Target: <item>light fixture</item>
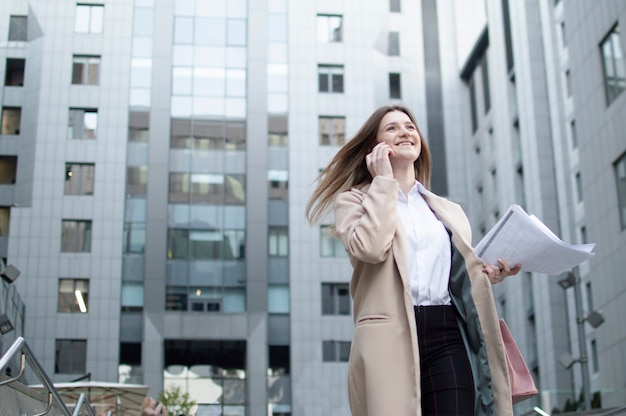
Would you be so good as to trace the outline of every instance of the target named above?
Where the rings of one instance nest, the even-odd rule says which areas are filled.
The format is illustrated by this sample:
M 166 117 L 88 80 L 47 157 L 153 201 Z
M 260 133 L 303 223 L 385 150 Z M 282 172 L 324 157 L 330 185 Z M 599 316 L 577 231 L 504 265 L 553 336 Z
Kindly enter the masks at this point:
M 576 284 L 577 280 L 576 276 L 572 273 L 567 273 L 567 276 L 563 279 L 559 280 L 558 283 L 563 289 L 567 289 L 574 286 Z
M 593 328 L 597 328 L 604 323 L 605 319 L 601 312 L 599 311 L 592 311 L 585 319 Z
M 0 333 L 3 335 L 8 333 L 14 329 L 13 325 L 6 314 L 2 314 L 1 316 L 0 314 Z
M 81 291 L 77 289 L 76 289 L 74 293 L 81 313 L 86 313 L 87 311 L 86 303 L 85 302 Z
M 565 352 L 560 356 L 559 360 L 560 364 L 567 369 L 571 368 L 571 366 L 579 360 L 574 359 L 570 353 L 566 352 Z
M 14 282 L 20 274 L 20 270 L 15 267 L 16 266 L 11 265 L 7 265 L 5 269 L 2 271 L 1 275 L 4 280 L 8 283 L 10 284 Z

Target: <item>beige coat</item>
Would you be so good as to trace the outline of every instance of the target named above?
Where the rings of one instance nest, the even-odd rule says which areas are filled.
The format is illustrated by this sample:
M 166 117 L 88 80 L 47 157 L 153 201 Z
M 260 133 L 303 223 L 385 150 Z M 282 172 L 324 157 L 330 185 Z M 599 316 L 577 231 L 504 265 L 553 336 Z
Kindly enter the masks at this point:
M 369 186 L 344 192 L 337 197 L 335 204 L 335 222 L 336 230 L 348 252 L 354 269 L 350 287 L 354 305 L 355 328 L 350 355 L 348 381 L 350 406 L 354 416 L 421 416 L 419 356 L 413 305 L 409 283 L 406 235 L 401 221 L 396 214 L 396 203 L 399 186 L 397 180 L 377 176 Z M 475 257 L 471 242 L 471 229 L 467 218 L 460 206 L 428 192 L 424 197 L 430 207 L 451 233 L 452 242 L 463 258 L 471 286 L 467 285 L 479 319 L 483 354 L 482 364 L 491 380 L 486 397 L 478 398 L 487 402 L 486 411 L 477 411 L 476 415 L 482 414 L 513 415 L 507 366 L 491 284 L 482 270 L 481 261 Z

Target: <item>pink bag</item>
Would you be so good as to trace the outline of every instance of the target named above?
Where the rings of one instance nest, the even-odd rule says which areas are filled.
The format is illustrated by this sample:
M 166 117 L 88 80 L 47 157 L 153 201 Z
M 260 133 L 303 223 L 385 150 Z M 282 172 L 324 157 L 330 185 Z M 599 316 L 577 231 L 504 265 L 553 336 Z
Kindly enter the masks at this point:
M 539 394 L 532 376 L 519 350 L 516 345 L 506 324 L 503 319 L 500 319 L 500 328 L 505 348 L 507 363 L 512 395 L 512 400 L 514 404 Z

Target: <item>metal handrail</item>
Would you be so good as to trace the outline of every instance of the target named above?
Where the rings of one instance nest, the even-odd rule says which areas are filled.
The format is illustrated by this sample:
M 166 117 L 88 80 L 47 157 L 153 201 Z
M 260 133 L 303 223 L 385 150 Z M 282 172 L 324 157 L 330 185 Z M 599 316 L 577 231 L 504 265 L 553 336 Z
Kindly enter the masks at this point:
M 13 358 L 20 355 L 20 368 L 17 376 L 0 381 L 0 386 L 6 385 L 16 381 L 21 377 L 25 370 L 26 359 L 35 373 L 48 391 L 47 407 L 43 412 L 33 416 L 43 416 L 51 411 L 53 403 L 59 408 L 63 415 L 68 416 L 78 416 L 84 404 L 86 404 L 86 408 L 90 416 L 96 416 L 87 398 L 82 394 L 79 396 L 73 413 L 71 413 L 61 398 L 61 397 L 43 368 L 37 360 L 23 337 L 18 337 L 0 359 L 0 374 L 3 374 Z

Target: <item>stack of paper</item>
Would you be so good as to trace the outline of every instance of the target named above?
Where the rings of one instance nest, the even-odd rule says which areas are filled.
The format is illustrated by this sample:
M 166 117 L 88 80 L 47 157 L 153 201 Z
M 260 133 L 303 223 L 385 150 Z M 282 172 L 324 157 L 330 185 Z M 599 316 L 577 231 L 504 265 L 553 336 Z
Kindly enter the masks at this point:
M 513 204 L 495 225 L 475 247 L 475 253 L 483 262 L 498 265 L 497 258 L 505 260 L 512 267 L 518 264 L 522 265 L 522 271 L 541 273 L 552 275 L 557 275 L 567 271 L 596 255 L 592 251 L 596 244 L 572 245 L 564 242 L 555 235 L 549 228 L 533 215 L 529 215 L 518 205 Z

